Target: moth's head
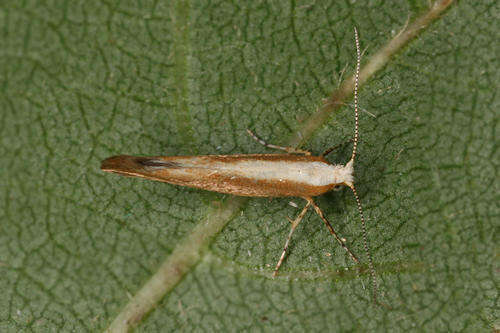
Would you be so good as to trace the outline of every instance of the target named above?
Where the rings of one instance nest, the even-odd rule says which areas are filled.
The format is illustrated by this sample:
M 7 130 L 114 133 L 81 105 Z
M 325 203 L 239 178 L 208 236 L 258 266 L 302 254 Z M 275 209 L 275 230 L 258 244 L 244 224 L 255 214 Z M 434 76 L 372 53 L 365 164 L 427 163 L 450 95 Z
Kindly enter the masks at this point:
M 354 169 L 353 167 L 354 161 L 352 158 L 343 168 L 344 178 L 343 185 L 347 186 L 351 188 L 354 186 Z
M 339 189 L 343 186 L 347 186 L 351 188 L 354 186 L 354 180 L 353 159 L 345 165 L 336 165 L 334 170 L 333 181 L 332 180 L 334 190 Z

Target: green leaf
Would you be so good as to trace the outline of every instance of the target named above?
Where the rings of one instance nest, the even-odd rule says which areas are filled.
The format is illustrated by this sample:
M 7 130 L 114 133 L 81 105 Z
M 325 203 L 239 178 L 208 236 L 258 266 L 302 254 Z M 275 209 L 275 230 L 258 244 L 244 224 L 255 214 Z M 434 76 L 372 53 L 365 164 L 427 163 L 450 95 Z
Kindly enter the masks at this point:
M 230 331 L 241 330 L 348 331 L 359 330 L 488 331 L 499 328 L 498 287 L 498 180 L 498 60 L 498 6 L 495 1 L 459 2 L 438 13 L 429 1 L 385 2 L 333 2 L 125 1 L 108 0 L 77 2 L 4 2 L 0 4 L 0 278 L 0 331 L 101 331 L 119 326 L 122 315 L 141 331 Z M 353 136 L 353 108 L 324 109 L 323 102 L 351 75 L 355 63 L 354 26 L 360 33 L 364 64 L 374 63 L 380 51 L 425 17 L 429 19 L 405 48 L 396 46 L 397 55 L 386 54 L 380 70 L 362 77 L 368 80 L 361 91 L 360 144 L 356 168 L 357 186 L 368 220 L 368 235 L 376 268 L 382 306 L 372 305 L 369 276 L 363 268 L 361 274 L 312 211 L 295 231 L 290 250 L 277 278 L 270 278 L 290 228 L 287 218 L 297 215 L 304 201 L 297 198 L 240 198 L 154 182 L 105 174 L 99 170 L 100 160 L 115 154 L 162 155 L 272 153 L 251 139 L 245 132 L 248 127 L 269 142 L 281 145 L 301 142 L 301 146 L 317 154 Z M 360 221 L 353 197 L 346 189 L 319 197 L 315 201 L 355 253 L 365 262 Z M 351 154 L 349 144 L 329 156 L 330 162 L 345 163 Z M 134 310 L 139 301 L 144 311 Z

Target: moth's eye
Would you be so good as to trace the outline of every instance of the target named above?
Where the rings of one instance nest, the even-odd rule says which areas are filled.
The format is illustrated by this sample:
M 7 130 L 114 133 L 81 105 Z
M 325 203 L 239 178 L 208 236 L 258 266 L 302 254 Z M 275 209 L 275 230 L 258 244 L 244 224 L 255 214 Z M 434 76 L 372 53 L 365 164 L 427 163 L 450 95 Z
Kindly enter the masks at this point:
M 337 191 L 341 190 L 342 188 L 342 186 L 340 185 L 335 185 L 332 190 Z

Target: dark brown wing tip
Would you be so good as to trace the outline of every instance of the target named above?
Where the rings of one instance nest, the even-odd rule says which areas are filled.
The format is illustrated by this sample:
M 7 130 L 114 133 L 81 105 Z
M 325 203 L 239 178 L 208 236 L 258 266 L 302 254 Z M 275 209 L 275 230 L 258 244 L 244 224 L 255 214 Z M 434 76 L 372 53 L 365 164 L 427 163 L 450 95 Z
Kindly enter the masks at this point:
M 173 161 L 166 161 L 159 157 L 146 157 L 123 155 L 116 155 L 108 158 L 102 161 L 101 166 L 101 170 L 106 172 L 110 172 L 130 175 L 131 174 L 141 173 L 146 170 L 150 170 L 156 168 L 177 168 L 181 167 L 180 164 Z
M 108 172 L 123 172 L 130 171 L 137 168 L 135 161 L 136 157 L 125 155 L 118 155 L 107 158 L 101 162 L 101 170 Z

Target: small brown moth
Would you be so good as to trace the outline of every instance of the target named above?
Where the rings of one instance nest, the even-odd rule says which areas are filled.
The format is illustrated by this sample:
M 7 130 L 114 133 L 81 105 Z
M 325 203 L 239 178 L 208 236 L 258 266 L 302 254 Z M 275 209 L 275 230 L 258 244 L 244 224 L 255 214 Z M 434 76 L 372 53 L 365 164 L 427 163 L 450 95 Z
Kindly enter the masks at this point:
M 268 144 L 258 138 L 248 129 L 248 133 L 257 141 L 267 147 L 285 151 L 287 154 L 208 155 L 202 156 L 168 156 L 140 157 L 124 155 L 110 157 L 104 160 L 101 166 L 101 170 L 128 176 L 139 177 L 168 183 L 241 196 L 258 197 L 300 197 L 308 201 L 295 220 L 290 220 L 291 227 L 280 258 L 272 276 L 276 276 L 286 254 L 292 234 L 305 215 L 308 209 L 312 206 L 336 240 L 356 263 L 360 263 L 358 259 L 346 245 L 344 240 L 337 234 L 320 209 L 314 202 L 312 198 L 340 186 L 348 186 L 354 194 L 361 219 L 365 251 L 367 255 L 372 282 L 374 302 L 376 301 L 377 289 L 375 274 L 366 236 L 365 221 L 361 204 L 354 185 L 354 164 L 358 141 L 358 93 L 360 62 L 360 53 L 358 33 L 355 28 L 355 38 L 357 57 L 354 90 L 355 127 L 351 159 L 344 165 L 334 165 L 326 161 L 324 157 L 336 148 L 329 149 L 319 156 L 313 156 L 310 152 L 291 147 L 285 147 Z

